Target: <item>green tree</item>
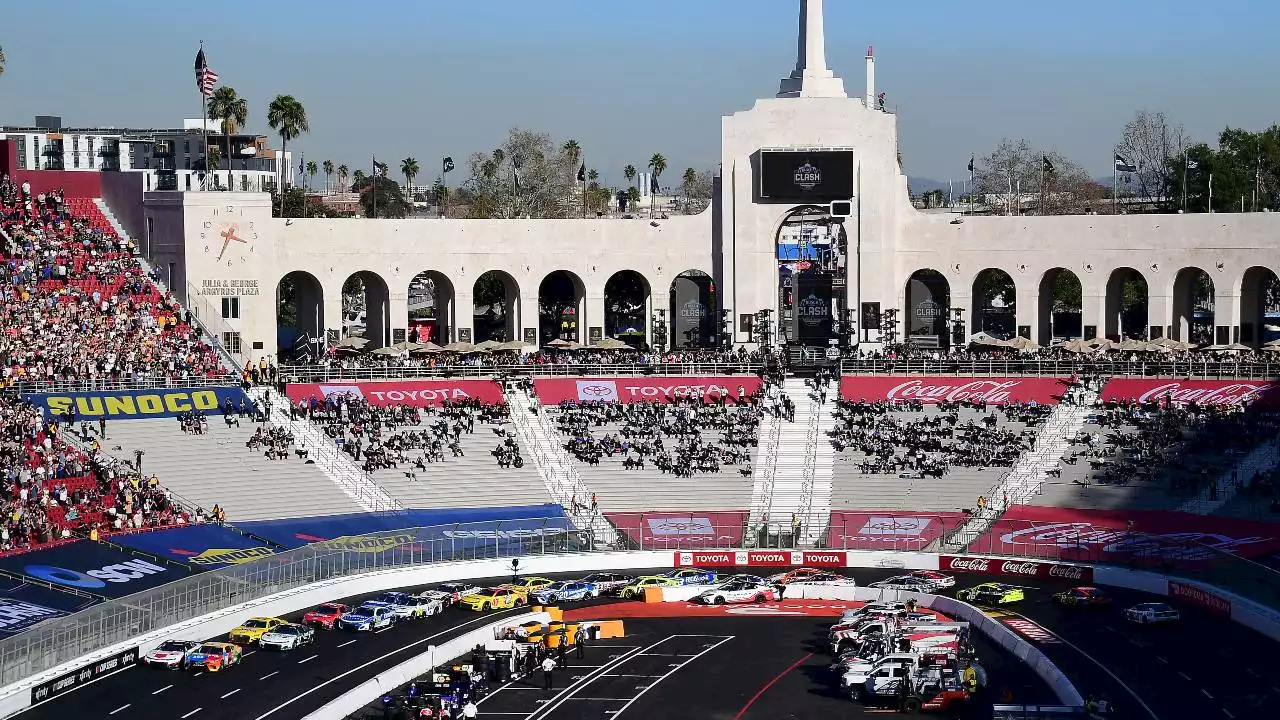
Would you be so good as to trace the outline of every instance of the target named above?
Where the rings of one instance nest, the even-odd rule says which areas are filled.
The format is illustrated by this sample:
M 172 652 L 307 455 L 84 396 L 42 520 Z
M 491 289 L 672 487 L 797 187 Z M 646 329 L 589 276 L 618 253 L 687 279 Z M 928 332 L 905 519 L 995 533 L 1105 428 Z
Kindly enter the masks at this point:
M 313 180 L 319 169 L 318 164 L 314 161 L 308 161 L 306 164 L 306 171 L 308 178 L 307 183 L 308 191 L 310 188 Z
M 272 195 L 273 210 L 279 209 L 273 213 L 275 217 L 292 218 L 347 218 L 352 217 L 352 213 L 337 210 L 325 204 L 319 198 L 309 195 L 302 187 L 292 187 L 285 190 L 282 197 L 273 190 Z
M 660 187 L 660 177 L 667 167 L 667 159 L 660 153 L 655 153 L 651 158 L 648 165 L 653 175 L 653 180 L 651 184 L 654 187 Z M 654 216 L 656 208 L 656 193 L 651 193 L 651 218 Z
M 389 177 L 389 167 L 387 163 L 375 161 L 374 164 L 374 168 L 375 174 L 379 175 L 385 178 Z
M 325 175 L 326 181 L 325 189 L 327 193 L 331 191 L 331 180 L 333 173 L 334 175 L 335 167 L 333 161 L 329 160 L 325 160 L 322 164 L 323 171 Z
M 379 172 L 378 176 L 357 178 L 353 190 L 361 194 L 360 201 L 365 217 L 375 217 L 374 209 L 376 201 L 376 218 L 406 218 L 412 211 L 412 204 L 406 197 L 400 185 Z
M 589 182 L 594 185 L 598 185 L 599 173 L 596 169 L 590 169 L 587 174 L 587 178 Z
M 402 161 L 400 169 L 406 180 L 405 188 L 405 192 L 412 193 L 413 181 L 420 171 L 419 165 L 415 158 L 411 157 L 407 157 Z
M 353 185 L 350 191 L 355 192 L 357 186 L 362 186 L 366 177 L 366 176 L 362 169 L 357 169 L 353 175 Z
M 575 200 L 576 175 L 581 157 L 580 152 L 575 158 L 575 146 L 572 141 L 562 144 L 555 143 L 549 134 L 515 128 L 511 130 L 505 142 L 491 153 L 476 153 L 470 157 L 471 174 L 461 189 L 469 193 L 469 215 L 474 218 L 560 218 L 575 217 L 581 214 L 581 202 Z
M 623 174 L 627 181 L 629 186 L 634 184 L 634 180 L 637 174 L 637 171 L 634 165 L 629 164 L 624 167 Z
M 221 119 L 221 129 L 224 134 L 228 174 L 227 179 L 227 189 L 233 189 L 232 172 L 232 161 L 234 157 L 231 145 L 231 136 L 237 133 L 248 122 L 248 110 L 247 101 L 239 96 L 234 88 L 225 85 L 216 88 L 210 97 L 208 111 L 211 116 Z
M 576 165 L 581 161 L 582 155 L 582 149 L 578 141 L 571 139 L 565 142 L 562 149 L 572 165 Z
M 341 187 L 343 193 L 349 192 L 350 188 L 347 184 L 350 172 L 348 167 L 345 163 L 338 166 L 336 171 L 339 179 L 339 184 Z
M 279 187 L 286 187 L 285 178 L 287 177 L 284 157 L 287 151 L 287 142 L 298 137 L 302 134 L 309 131 L 309 124 L 305 108 L 297 99 L 290 95 L 277 95 L 268 106 L 267 117 L 269 126 L 278 132 L 282 141 L 281 160 L 277 162 L 280 180 Z

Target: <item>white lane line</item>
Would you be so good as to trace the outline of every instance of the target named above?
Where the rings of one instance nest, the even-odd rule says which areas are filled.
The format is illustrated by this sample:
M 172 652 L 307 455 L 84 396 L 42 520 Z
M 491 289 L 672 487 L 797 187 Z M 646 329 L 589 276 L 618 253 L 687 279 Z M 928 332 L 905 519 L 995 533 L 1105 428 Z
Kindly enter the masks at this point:
M 225 699 L 241 691 L 237 688 L 233 690 L 226 693 L 221 696 L 221 699 Z
M 514 613 L 515 608 L 494 613 L 486 614 L 469 621 L 452 626 L 440 632 L 407 644 L 326 680 L 300 693 L 258 716 L 253 720 L 264 720 L 284 708 L 318 690 L 330 684 L 399 653 L 424 644 L 465 627 L 482 622 L 494 622 L 497 617 Z
M 1207 698 L 1212 699 L 1213 699 L 1213 697 L 1207 690 L 1207 689 L 1202 688 L 1201 691 Z
M 1156 656 L 1156 659 L 1163 664 L 1168 664 L 1169 662 L 1168 660 L 1161 656 Z
M 607 671 L 615 668 L 643 654 L 643 650 L 649 650 L 677 636 L 669 636 L 645 648 L 634 650 L 621 656 L 607 664 L 588 673 L 583 679 L 573 683 L 566 687 L 556 696 L 527 715 L 525 720 L 535 720 L 541 713 L 544 718 L 565 701 L 594 681 L 596 676 L 601 676 Z
M 260 677 L 260 680 L 264 680 L 273 676 L 279 673 L 279 671 L 277 670 Z
M 392 629 L 392 626 L 388 626 L 377 630 L 374 630 L 373 633 L 376 634 L 382 633 L 388 631 Z
M 614 715 L 615 719 L 627 710 L 630 706 L 663 680 L 698 658 L 714 650 L 724 644 L 734 639 L 734 636 L 728 636 L 719 642 L 707 647 L 701 652 L 692 656 L 687 660 L 671 670 L 661 677 L 639 691 L 633 698 L 620 708 Z
M 197 708 L 194 710 L 189 712 L 181 717 L 181 720 L 184 720 L 189 717 L 201 711 L 203 708 Z
M 662 675 L 631 674 L 621 674 L 609 673 L 604 675 L 606 677 L 618 677 L 641 678 L 656 678 L 665 677 Z
M 1246 670 L 1251 676 L 1256 678 L 1260 676 L 1259 675 L 1255 669 L 1251 667 L 1247 668 L 1246 669 Z
M 198 677 L 204 674 L 204 671 L 200 671 L 193 674 L 192 677 Z
M 567 698 L 571 700 L 588 701 L 611 702 L 627 702 L 629 698 L 604 698 L 582 697 Z
M 358 641 L 356 640 L 358 639 L 353 639 L 346 642 L 342 643 L 337 646 L 339 648 L 345 647 Z
M 298 662 L 297 664 L 302 664 L 308 662 L 317 658 L 318 654 L 317 655 L 313 655 L 309 657 L 299 661 Z
M 1154 712 L 1130 686 L 1126 684 L 1113 672 L 1105 665 L 1073 643 L 1067 640 L 1058 634 L 1041 626 L 1045 631 L 1084 658 L 1088 660 L 1100 669 L 1122 688 L 1139 704 L 1152 720 L 1161 720 Z M 1021 618 L 1030 622 L 1035 622 L 1025 616 L 1015 612 L 1007 611 L 1012 616 Z
M 86 687 L 90 685 L 122 672 L 138 667 L 138 663 L 134 663 L 110 672 L 81 685 L 77 686 L 80 688 Z M 62 698 L 62 695 L 48 698 L 39 702 L 29 705 L 21 711 L 26 712 L 33 708 Z
M 132 706 L 130 704 L 126 704 L 110 712 L 109 715 L 114 715 Z
M 1235 716 L 1228 710 L 1225 708 L 1223 708 L 1223 712 L 1226 716 L 1226 717 L 1231 719 L 1234 720 Z
M 255 653 L 257 651 L 255 650 L 251 650 L 244 653 L 243 653 L 242 657 L 247 657 Z
M 1178 673 L 1184 680 L 1189 681 L 1192 679 L 1183 671 L 1178 671 Z
M 154 691 L 151 693 L 153 696 L 161 693 L 173 687 L 173 685 L 171 684 L 164 687 Z

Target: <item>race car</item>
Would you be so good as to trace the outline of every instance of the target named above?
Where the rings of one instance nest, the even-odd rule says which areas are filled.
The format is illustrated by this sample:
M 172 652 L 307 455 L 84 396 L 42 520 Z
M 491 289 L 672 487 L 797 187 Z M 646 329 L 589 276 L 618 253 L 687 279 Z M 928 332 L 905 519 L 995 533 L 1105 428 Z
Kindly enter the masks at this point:
M 868 587 L 883 589 L 890 589 L 923 593 L 927 593 L 935 589 L 927 580 L 909 575 L 901 575 L 870 583 Z
M 418 597 L 441 600 L 446 607 L 457 603 L 464 597 L 477 593 L 482 590 L 480 586 L 465 582 L 452 582 L 441 584 L 434 589 L 421 592 Z
M 1174 622 L 1180 620 L 1180 611 L 1164 603 L 1142 603 L 1124 610 L 1124 616 L 1128 621 L 1140 624 L 1150 624 Z
M 724 584 L 695 596 L 691 601 L 711 605 L 750 603 L 759 603 L 777 600 L 777 590 L 772 584 L 754 583 L 739 581 Z
M 287 623 L 277 627 L 263 635 L 258 642 L 260 647 L 266 649 L 291 650 L 314 642 L 316 634 L 314 629 L 304 625 Z
M 804 577 L 817 574 L 823 574 L 830 571 L 813 568 L 802 567 L 783 573 L 776 574 L 767 578 L 768 581 L 777 584 L 786 584 L 794 582 Z
M 1063 605 L 1072 607 L 1083 606 L 1098 606 L 1110 604 L 1113 599 L 1111 595 L 1105 591 L 1095 587 L 1086 586 L 1073 588 L 1062 592 L 1057 593 L 1052 596 L 1053 601 Z
M 239 663 L 242 658 L 242 648 L 238 645 L 230 643 L 214 642 L 207 642 L 198 645 L 187 653 L 185 659 L 186 668 L 199 668 L 212 672 L 217 672 L 225 668 Z
M 527 598 L 530 593 L 534 591 L 553 584 L 555 581 L 547 578 L 539 577 L 525 577 L 511 583 L 506 583 L 498 586 L 500 587 L 515 590 L 521 593 Z
M 662 574 L 662 577 L 666 577 L 677 581 L 681 585 L 704 585 L 715 584 L 717 581 L 717 574 L 712 571 L 695 568 L 680 568 Z
M 977 602 L 983 604 L 1006 604 L 1020 601 L 1025 599 L 1025 593 L 1022 588 L 994 582 L 982 584 L 956 592 L 956 598 L 961 600 Z
M 142 660 L 143 664 L 149 666 L 159 666 L 174 669 L 180 669 L 185 667 L 187 654 L 201 643 L 192 641 L 167 640 L 146 654 Z
M 395 615 L 397 619 L 417 619 L 436 614 L 443 610 L 443 602 L 419 597 L 402 592 L 384 592 L 371 601 L 364 601 L 365 606 L 383 606 L 389 608 Z
M 615 594 L 637 578 L 633 576 L 609 572 L 598 572 L 587 575 L 579 581 L 592 585 L 597 596 Z
M 533 591 L 529 596 L 541 604 L 554 603 L 564 601 L 576 601 L 588 599 L 597 595 L 593 585 L 579 581 L 560 581 Z
M 276 627 L 286 623 L 283 619 L 271 617 L 255 617 L 249 619 L 239 626 L 230 631 L 228 640 L 233 643 L 244 644 L 252 644 L 258 641 L 263 635 Z
M 761 576 L 746 574 L 737 574 L 726 577 L 717 577 L 717 582 L 721 585 L 730 583 L 743 582 L 758 584 L 773 584 Z
M 524 592 L 504 586 L 500 586 L 483 590 L 463 597 L 460 602 L 461 607 L 475 611 L 480 611 L 512 608 L 520 605 L 527 604 L 528 598 Z
M 653 587 L 671 587 L 680 586 L 681 582 L 673 578 L 660 576 L 647 576 L 638 578 L 633 582 L 621 589 L 620 596 L 625 599 L 632 599 L 643 598 L 646 588 Z
M 339 603 L 325 603 L 305 613 L 302 620 L 303 624 L 315 627 L 321 627 L 328 630 L 333 630 L 340 617 L 351 610 L 347 605 Z
M 927 582 L 935 589 L 949 588 L 954 586 L 956 581 L 954 576 L 949 576 L 935 571 L 927 570 L 917 570 L 907 574 L 908 576 L 921 579 Z
M 857 583 L 854 578 L 832 573 L 817 573 L 808 575 L 784 584 L 788 587 L 795 586 L 833 586 L 856 587 Z
M 369 631 L 390 626 L 396 621 L 395 612 L 388 607 L 382 606 L 361 605 L 341 616 L 338 621 L 337 628 L 344 630 Z

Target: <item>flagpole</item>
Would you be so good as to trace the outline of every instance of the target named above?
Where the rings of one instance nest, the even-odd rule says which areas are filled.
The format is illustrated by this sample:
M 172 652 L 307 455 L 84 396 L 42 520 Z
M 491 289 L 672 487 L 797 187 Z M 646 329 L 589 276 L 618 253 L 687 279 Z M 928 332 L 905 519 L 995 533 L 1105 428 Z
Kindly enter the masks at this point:
M 1209 174 L 1208 185 L 1208 213 L 1211 214 L 1213 213 L 1212 203 L 1213 193 L 1213 174 L 1211 170 Z
M 372 157 L 373 168 L 372 166 L 372 181 L 371 185 L 372 201 L 372 205 L 371 218 L 376 218 L 376 203 L 377 171 L 376 153 Z
M 209 172 L 209 164 L 207 134 L 207 95 L 204 90 L 203 85 L 201 85 L 200 90 L 202 101 L 202 152 L 204 159 L 204 166 L 205 168 L 204 177 L 201 181 L 201 190 L 207 189 L 205 186 Z M 203 47 L 203 41 L 200 41 L 200 50 L 202 53 Z
M 583 159 L 581 167 L 582 187 L 583 218 L 586 219 L 588 215 L 587 184 L 587 178 L 585 166 L 585 159 Z
M 1187 153 L 1184 149 L 1183 178 L 1183 186 L 1182 209 L 1185 214 L 1187 207 L 1188 187 L 1187 189 L 1188 163 L 1188 158 Z
M 1112 215 L 1118 215 L 1118 170 L 1117 161 L 1115 157 L 1117 153 L 1113 152 L 1113 200 Z
M 307 218 L 307 196 L 309 189 L 309 179 L 308 177 L 306 188 L 304 192 L 302 200 L 303 210 L 303 218 Z M 306 178 L 305 167 L 305 152 L 300 154 L 300 173 Z

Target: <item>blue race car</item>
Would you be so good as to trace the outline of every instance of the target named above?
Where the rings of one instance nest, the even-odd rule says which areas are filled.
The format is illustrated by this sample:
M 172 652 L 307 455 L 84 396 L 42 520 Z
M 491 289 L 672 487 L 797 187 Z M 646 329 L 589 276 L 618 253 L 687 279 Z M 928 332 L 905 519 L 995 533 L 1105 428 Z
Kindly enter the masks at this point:
M 716 584 L 717 580 L 717 574 L 712 571 L 695 568 L 680 568 L 663 574 L 662 577 L 674 579 L 682 585 L 707 585 Z
M 560 581 L 534 591 L 531 595 L 538 603 L 544 604 L 566 601 L 578 601 L 592 598 L 598 594 L 592 584 L 579 581 Z
M 362 631 L 369 631 L 392 625 L 395 621 L 396 617 L 394 610 L 387 606 L 364 604 L 340 617 L 337 624 L 340 629 Z

